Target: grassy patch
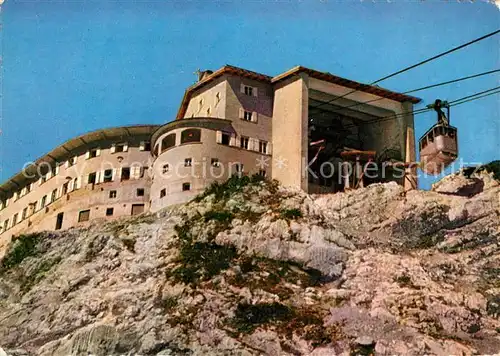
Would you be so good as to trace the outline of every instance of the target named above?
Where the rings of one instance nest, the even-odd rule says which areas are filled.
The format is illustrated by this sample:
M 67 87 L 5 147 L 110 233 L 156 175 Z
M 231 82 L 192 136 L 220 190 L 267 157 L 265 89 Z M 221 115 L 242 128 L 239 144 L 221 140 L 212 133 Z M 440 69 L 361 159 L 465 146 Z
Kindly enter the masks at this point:
M 493 177 L 497 180 L 500 180 L 500 160 L 495 160 L 497 161 L 493 161 L 479 168 L 478 171 L 483 171 L 483 170 L 488 172 L 493 173 Z
M 0 273 L 4 272 L 20 264 L 25 258 L 36 256 L 38 252 L 37 246 L 41 239 L 41 234 L 31 234 L 29 235 L 19 235 L 16 239 L 12 241 L 7 250 L 5 255 L 2 260 L 0 266 Z
M 292 208 L 294 209 L 286 209 L 281 211 L 281 216 L 286 219 L 291 220 L 299 218 L 303 217 L 302 216 L 302 212 L 299 210 L 301 209 Z
M 234 318 L 232 319 L 231 324 L 239 333 L 251 333 L 259 326 L 263 324 L 271 323 L 275 324 L 281 322 L 291 320 L 295 314 L 292 309 L 280 303 L 263 303 L 252 305 L 239 303 L 237 307 Z
M 225 199 L 234 194 L 238 192 L 241 192 L 244 187 L 250 184 L 256 184 L 265 181 L 265 178 L 259 175 L 245 176 L 240 177 L 236 175 L 234 175 L 223 183 L 215 182 L 210 185 L 203 193 L 197 196 L 194 200 L 198 202 L 202 200 L 206 197 L 213 194 L 217 201 Z
M 230 223 L 234 217 L 234 216 L 231 212 L 225 211 L 219 211 L 211 210 L 213 211 L 209 211 L 204 214 L 204 221 L 207 222 L 211 221 L 215 221 L 226 224 Z
M 35 270 L 31 271 L 29 275 L 24 275 L 21 279 L 21 292 L 25 293 L 29 291 L 33 286 L 40 282 L 51 269 L 61 261 L 61 257 L 59 256 L 55 258 L 42 260 L 40 264 L 36 268 Z
M 182 264 L 167 275 L 172 278 L 177 282 L 182 282 L 186 284 L 196 284 L 200 282 L 211 278 L 217 275 L 223 270 L 229 268 L 233 259 L 237 257 L 236 249 L 233 247 L 223 246 L 212 243 L 194 242 L 196 243 L 184 243 L 181 249 L 177 262 Z

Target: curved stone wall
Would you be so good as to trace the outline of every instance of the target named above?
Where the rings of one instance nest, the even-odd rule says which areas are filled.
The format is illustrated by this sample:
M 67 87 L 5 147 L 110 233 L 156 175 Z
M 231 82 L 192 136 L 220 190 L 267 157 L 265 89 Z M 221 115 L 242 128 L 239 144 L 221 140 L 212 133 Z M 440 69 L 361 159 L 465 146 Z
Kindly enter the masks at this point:
M 259 164 L 263 161 L 270 165 L 270 155 L 258 153 L 258 146 L 255 150 L 239 148 L 238 139 L 234 134 L 230 140 L 230 145 L 222 144 L 221 139 L 222 131 L 206 128 L 198 128 L 201 132 L 201 142 L 181 143 L 182 131 L 191 129 L 187 127 L 166 129 L 151 145 L 160 144 L 159 153 L 153 164 L 153 180 L 151 188 L 151 211 L 156 211 L 167 206 L 188 201 L 200 193 L 214 181 L 224 181 L 237 172 L 237 164 L 243 164 L 243 174 L 256 174 L 264 170 L 266 175 L 270 176 L 270 168 Z M 175 133 L 175 146 L 162 150 L 161 143 L 164 137 Z
M 38 171 L 34 171 L 33 165 L 29 170 L 25 170 L 23 176 L 15 175 L 17 190 L 7 189 L 9 181 L 3 185 L 3 194 L 0 215 L 0 251 L 16 235 L 23 233 L 50 230 L 64 229 L 98 219 L 111 219 L 121 216 L 134 214 L 149 210 L 149 193 L 151 184 L 150 169 L 152 162 L 152 157 L 149 150 L 149 139 L 156 126 L 143 126 L 140 130 L 128 129 L 128 134 L 113 136 L 113 131 L 102 130 L 104 135 L 92 138 L 92 133 L 81 137 L 81 143 L 76 146 L 66 160 L 38 161 Z

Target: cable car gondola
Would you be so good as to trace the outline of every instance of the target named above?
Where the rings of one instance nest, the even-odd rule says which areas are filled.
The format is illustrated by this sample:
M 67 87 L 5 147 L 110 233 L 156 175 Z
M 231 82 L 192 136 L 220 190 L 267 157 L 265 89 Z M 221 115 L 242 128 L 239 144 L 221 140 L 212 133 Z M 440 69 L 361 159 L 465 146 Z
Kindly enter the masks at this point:
M 427 131 L 419 140 L 420 162 L 420 166 L 423 171 L 429 174 L 438 175 L 456 159 L 458 155 L 458 147 L 457 128 L 449 125 L 449 103 L 437 99 L 433 105 L 427 106 L 436 110 L 438 117 L 438 122 Z M 447 108 L 447 115 L 442 111 L 442 107 Z

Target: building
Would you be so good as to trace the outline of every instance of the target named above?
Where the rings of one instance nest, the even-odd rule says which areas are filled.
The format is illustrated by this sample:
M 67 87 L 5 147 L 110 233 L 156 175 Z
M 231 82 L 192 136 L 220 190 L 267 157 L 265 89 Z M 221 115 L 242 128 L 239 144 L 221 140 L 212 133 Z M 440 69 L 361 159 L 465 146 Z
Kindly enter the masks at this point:
M 311 193 L 340 191 L 357 181 L 366 184 L 374 181 L 395 180 L 409 189 L 416 186 L 415 173 L 405 169 L 412 179 L 396 176 L 393 171 L 370 179 L 357 169 L 346 175 L 335 165 L 345 163 L 343 152 L 373 152 L 379 161 L 415 162 L 415 149 L 412 108 L 420 99 L 374 86 L 370 86 L 300 66 L 274 77 L 227 65 L 216 71 L 199 72 L 198 82 L 187 89 L 182 100 L 176 119 L 164 125 L 142 125 L 99 130 L 71 139 L 28 166 L 0 186 L 0 252 L 14 235 L 27 232 L 64 229 L 96 219 L 108 219 L 158 210 L 169 205 L 186 202 L 202 191 L 212 182 L 225 180 L 234 174 L 259 174 L 278 180 L 284 185 L 298 187 Z

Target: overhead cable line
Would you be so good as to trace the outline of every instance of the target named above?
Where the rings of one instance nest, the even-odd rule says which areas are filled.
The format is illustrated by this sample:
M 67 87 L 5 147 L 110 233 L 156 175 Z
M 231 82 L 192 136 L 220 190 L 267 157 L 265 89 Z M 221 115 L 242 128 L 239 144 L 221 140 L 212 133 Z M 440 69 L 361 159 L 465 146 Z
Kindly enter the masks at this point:
M 451 80 L 414 89 L 400 93 L 403 94 L 407 94 L 424 90 L 458 82 L 486 75 L 495 73 L 500 72 L 500 68 L 495 70 L 493 70 L 472 75 Z M 339 108 L 338 110 L 346 110 L 358 106 L 367 104 L 386 99 L 387 98 L 380 97 L 375 99 L 369 100 L 365 102 L 356 103 L 351 105 Z M 319 106 L 310 108 L 314 109 Z
M 434 60 L 454 52 L 478 42 L 495 35 L 499 33 L 500 29 L 490 33 L 458 46 L 422 61 L 398 71 L 388 75 L 367 85 L 374 85 L 383 81 L 410 70 Z M 327 102 L 325 102 L 315 107 L 316 108 L 333 102 L 337 100 L 345 97 L 353 93 L 358 91 L 360 87 L 365 84 L 360 84 L 357 88 L 341 96 L 335 98 Z

